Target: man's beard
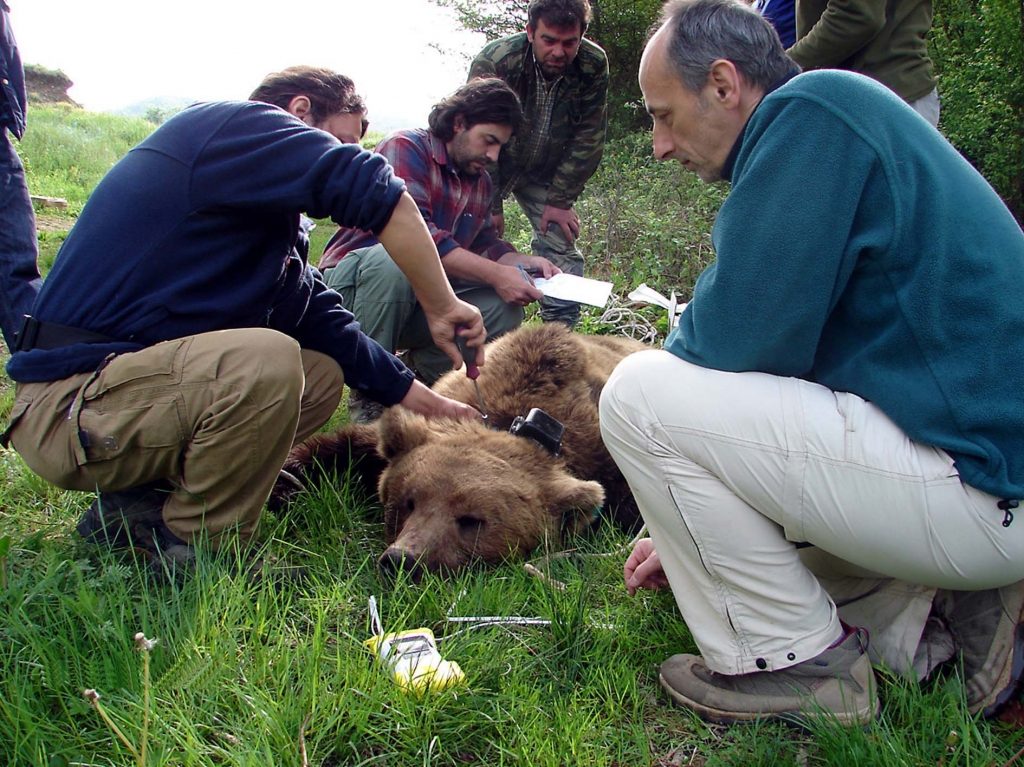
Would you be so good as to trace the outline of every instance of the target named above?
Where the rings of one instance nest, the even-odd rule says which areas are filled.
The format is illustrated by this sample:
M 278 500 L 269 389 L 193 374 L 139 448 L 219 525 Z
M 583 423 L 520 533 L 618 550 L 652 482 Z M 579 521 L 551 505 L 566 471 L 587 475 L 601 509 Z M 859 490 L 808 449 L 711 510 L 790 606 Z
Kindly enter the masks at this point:
M 456 165 L 459 175 L 469 178 L 477 178 L 487 167 L 490 161 L 486 158 L 475 157 L 477 158 L 456 159 Z
M 559 64 L 555 65 L 545 63 L 541 65 L 541 70 L 546 79 L 552 79 L 561 76 L 567 70 L 567 63 L 563 61 Z

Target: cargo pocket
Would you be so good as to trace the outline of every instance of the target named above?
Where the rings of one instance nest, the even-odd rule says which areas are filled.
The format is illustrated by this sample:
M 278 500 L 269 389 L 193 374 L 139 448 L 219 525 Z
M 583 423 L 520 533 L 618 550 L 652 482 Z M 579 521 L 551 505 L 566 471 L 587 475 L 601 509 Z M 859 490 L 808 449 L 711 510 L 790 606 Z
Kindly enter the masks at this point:
M 916 481 L 941 481 L 958 477 L 951 457 L 940 449 L 912 441 L 878 406 L 853 394 L 838 391 L 835 395 L 837 408 L 844 419 L 844 459 L 865 469 L 891 477 L 903 477 Z
M 188 436 L 187 410 L 180 387 L 182 363 L 191 339 L 181 339 L 156 345 L 142 351 L 116 357 L 79 391 L 70 414 L 78 433 L 75 448 L 80 465 L 87 466 L 97 480 L 103 476 L 103 463 L 127 458 L 137 465 L 139 474 L 162 475 L 173 466 Z

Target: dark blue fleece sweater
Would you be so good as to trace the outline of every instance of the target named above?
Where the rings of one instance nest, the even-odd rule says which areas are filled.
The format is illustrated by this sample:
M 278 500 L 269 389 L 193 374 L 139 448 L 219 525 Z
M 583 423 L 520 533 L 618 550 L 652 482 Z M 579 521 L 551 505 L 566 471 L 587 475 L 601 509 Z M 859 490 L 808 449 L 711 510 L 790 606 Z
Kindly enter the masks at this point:
M 6 370 L 16 382 L 48 381 L 95 369 L 108 354 L 134 351 L 158 342 L 220 329 L 266 327 L 291 335 L 305 348 L 327 353 L 341 365 L 346 382 L 388 405 L 399 401 L 412 385 L 412 372 L 361 332 L 351 313 L 341 307 L 339 295 L 324 285 L 318 272 L 307 264 L 304 248 L 296 248 L 300 212 L 378 233 L 385 226 L 405 187 L 383 158 L 309 127 L 279 108 L 251 101 L 198 104 L 173 117 L 121 160 L 98 185 L 60 251 L 32 312 L 39 320 L 78 327 L 116 339 L 113 343 L 78 344 L 53 350 L 38 349 L 14 354 Z

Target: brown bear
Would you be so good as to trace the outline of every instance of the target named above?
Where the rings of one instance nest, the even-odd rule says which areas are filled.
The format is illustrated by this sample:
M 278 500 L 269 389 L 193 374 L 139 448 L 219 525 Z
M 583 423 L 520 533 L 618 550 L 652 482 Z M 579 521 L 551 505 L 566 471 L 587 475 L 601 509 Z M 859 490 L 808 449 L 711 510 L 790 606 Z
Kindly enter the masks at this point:
M 420 567 L 433 571 L 459 568 L 473 561 L 494 562 L 509 556 L 524 556 L 543 542 L 588 529 L 602 512 L 627 530 L 635 525 L 639 517 L 625 481 L 601 441 L 598 419 L 598 397 L 609 374 L 623 357 L 648 347 L 630 338 L 576 334 L 558 323 L 523 327 L 487 345 L 486 362 L 477 379 L 487 411 L 487 422 L 429 419 L 392 407 L 374 424 L 346 426 L 334 434 L 317 436 L 293 448 L 284 469 L 307 482 L 315 471 L 345 469 L 355 460 L 359 477 L 376 484 L 390 544 L 380 559 L 381 568 L 404 568 L 415 575 Z M 532 408 L 539 408 L 565 428 L 557 455 L 548 440 L 520 423 L 509 433 L 517 416 L 526 416 Z M 454 399 L 477 406 L 476 390 L 462 369 L 440 378 L 433 388 Z M 280 482 L 272 497 L 272 505 L 284 502 L 296 490 Z

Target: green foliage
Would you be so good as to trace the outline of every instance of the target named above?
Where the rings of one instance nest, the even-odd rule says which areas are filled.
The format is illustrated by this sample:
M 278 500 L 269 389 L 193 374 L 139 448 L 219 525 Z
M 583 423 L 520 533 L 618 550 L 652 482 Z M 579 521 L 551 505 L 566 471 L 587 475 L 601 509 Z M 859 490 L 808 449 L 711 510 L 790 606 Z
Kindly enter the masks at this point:
M 600 44 L 607 53 L 610 71 L 609 96 L 608 104 L 609 110 L 610 136 L 624 136 L 639 129 L 649 127 L 650 121 L 644 108 L 637 78 L 640 59 L 650 26 L 658 19 L 663 0 L 592 0 L 594 17 L 587 35 Z
M 143 119 L 154 126 L 158 126 L 162 124 L 168 119 L 178 112 L 181 109 L 155 106 L 150 106 L 144 112 Z
M 726 193 L 725 185 L 704 185 L 693 173 L 686 173 L 675 163 L 657 161 L 652 155 L 649 134 L 636 133 L 607 143 L 603 162 L 576 206 L 582 222 L 580 246 L 587 256 L 589 273 L 593 276 L 614 281 L 616 290 L 627 293 L 643 281 L 666 295 L 674 289 L 686 301 L 698 274 L 714 259 L 709 238 L 714 217 Z
M 90 112 L 64 105 L 45 107 L 32 107 L 29 112 L 29 127 L 18 149 L 27 170 L 31 194 L 67 199 L 69 204 L 68 214 L 76 215 L 81 209 L 92 190 L 105 173 L 132 147 L 153 131 L 153 124 L 142 119 Z
M 974 164 L 1005 201 L 1018 220 L 1024 222 L 1024 17 L 1024 8 L 1018 0 L 935 0 L 935 19 L 930 39 L 932 53 L 940 79 L 939 88 L 942 105 L 940 128 L 951 142 Z
M 41 274 L 45 276 L 51 269 L 57 253 L 67 236 L 67 230 L 60 231 L 42 231 L 38 232 L 38 262 Z
M 430 0 L 440 7 L 447 8 L 454 12 L 460 26 L 468 31 L 484 34 L 489 41 L 525 30 L 529 0 L 434 0 Z

